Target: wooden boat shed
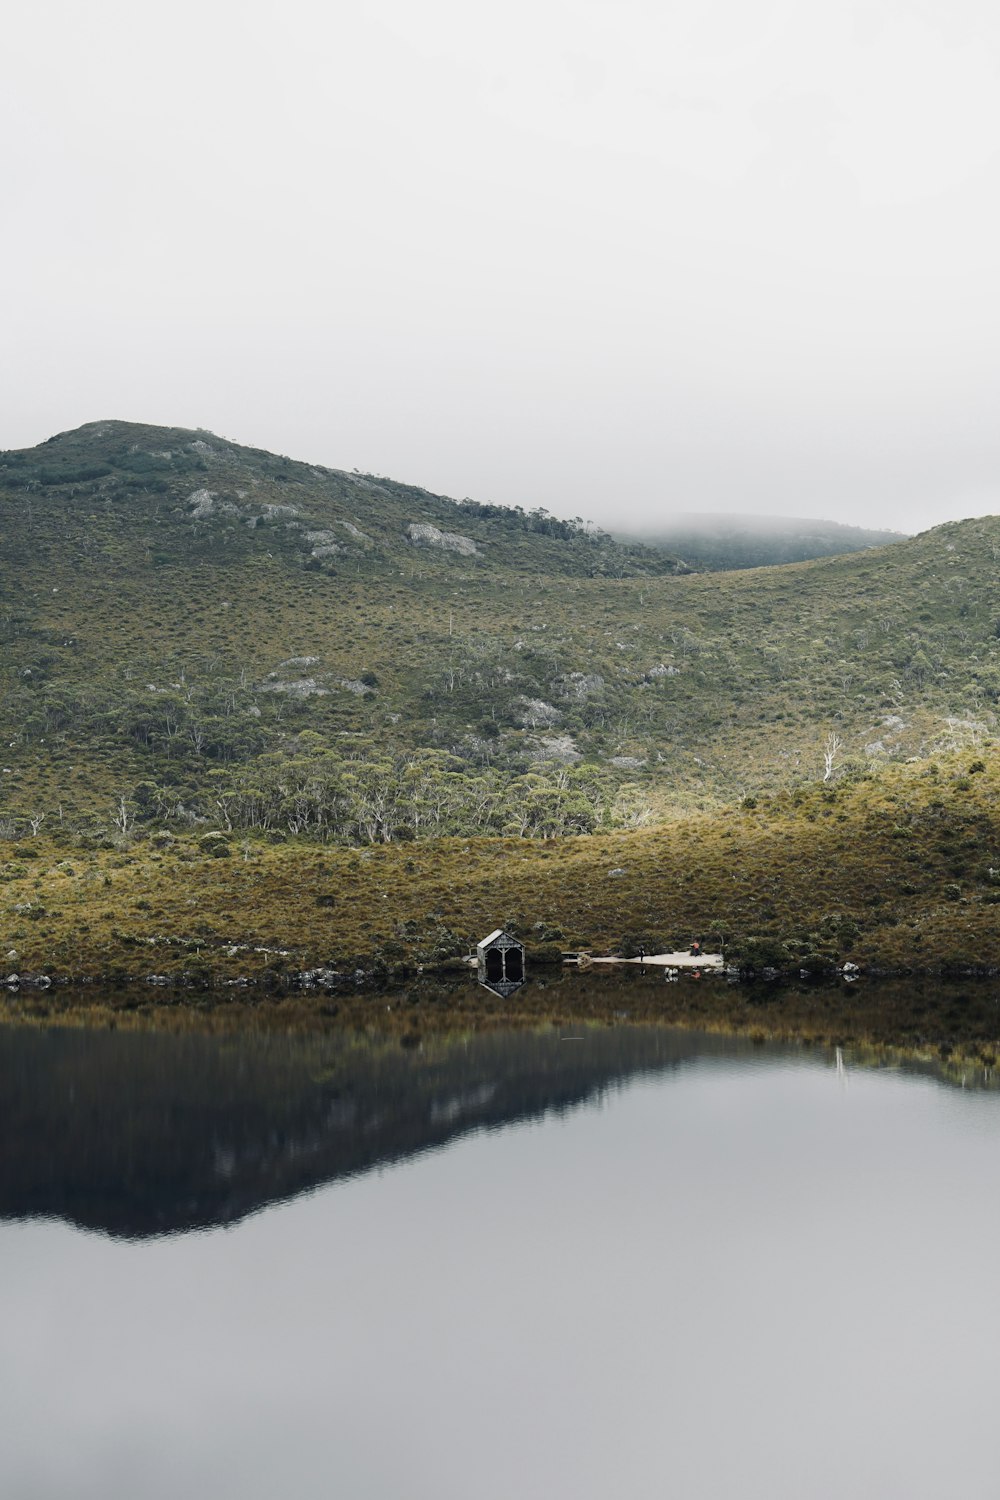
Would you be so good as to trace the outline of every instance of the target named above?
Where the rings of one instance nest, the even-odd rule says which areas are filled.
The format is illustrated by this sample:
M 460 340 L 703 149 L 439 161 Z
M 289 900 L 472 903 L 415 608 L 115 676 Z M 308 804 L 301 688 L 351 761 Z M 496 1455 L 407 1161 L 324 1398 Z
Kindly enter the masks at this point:
M 504 929 L 497 929 L 479 942 L 476 948 L 478 981 L 503 996 L 510 994 L 525 982 L 525 946 Z

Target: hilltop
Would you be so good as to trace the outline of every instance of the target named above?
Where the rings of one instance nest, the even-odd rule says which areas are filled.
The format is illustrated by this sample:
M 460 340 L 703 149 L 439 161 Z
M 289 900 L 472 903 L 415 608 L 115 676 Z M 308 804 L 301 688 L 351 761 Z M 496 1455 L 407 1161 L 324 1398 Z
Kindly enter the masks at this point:
M 580 519 L 561 521 L 539 506 L 531 510 L 453 499 L 380 476 L 326 468 L 228 442 L 209 432 L 104 421 L 54 436 L 34 449 L 0 452 L 0 480 L 7 495 L 22 497 L 27 531 L 15 529 L 13 557 L 22 563 L 53 538 L 45 521 L 60 517 L 71 528 L 65 539 L 83 547 L 81 559 L 114 554 L 121 562 L 162 567 L 223 559 L 231 564 L 269 553 L 311 572 L 382 571 L 388 566 L 418 563 L 420 572 L 447 573 L 447 557 L 461 557 L 474 575 L 498 564 L 486 549 L 503 544 L 505 570 L 587 576 L 663 575 L 685 570 L 677 560 L 637 544 L 622 543 Z
M 90 425 L 23 452 L 0 454 L 0 564 L 9 583 L 0 613 L 4 745 L 0 814 L 18 832 L 40 816 L 99 834 L 146 823 L 198 821 L 377 840 L 435 833 L 561 833 L 644 825 L 663 815 L 818 779 L 833 743 L 832 773 L 979 745 L 992 737 L 1000 685 L 1000 648 L 993 582 L 1000 532 L 996 517 L 950 524 L 891 546 L 850 556 L 738 573 L 685 576 L 676 560 L 543 513 L 452 501 L 394 481 L 318 468 L 190 432 L 110 422 Z

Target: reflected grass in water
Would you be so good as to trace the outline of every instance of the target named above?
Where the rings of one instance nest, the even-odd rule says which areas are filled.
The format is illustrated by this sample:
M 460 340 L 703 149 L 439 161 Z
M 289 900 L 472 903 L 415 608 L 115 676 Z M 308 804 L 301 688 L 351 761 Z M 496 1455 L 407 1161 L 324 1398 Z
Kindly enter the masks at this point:
M 332 995 L 234 990 L 168 991 L 133 985 L 119 990 L 56 988 L 0 998 L 0 1019 L 10 1024 L 86 1026 L 212 1035 L 344 1031 L 416 1046 L 429 1037 L 451 1034 L 481 1035 L 496 1030 L 578 1022 L 593 1025 L 669 1025 L 752 1038 L 883 1049 L 992 1067 L 1000 1055 L 1000 984 L 995 980 L 886 979 L 780 987 L 766 984 L 732 985 L 715 976 L 667 983 L 660 972 L 629 970 L 599 973 L 553 970 L 504 1001 L 465 976 L 453 981 L 427 975 L 398 988 Z
M 58 1217 L 121 1238 L 141 1238 L 236 1222 L 263 1206 L 439 1147 L 468 1132 L 493 1129 L 594 1103 L 641 1076 L 661 1076 L 696 1062 L 809 1061 L 820 1067 L 898 1068 L 979 1089 L 996 1088 L 996 1073 L 982 1064 L 916 1057 L 862 1045 L 847 1049 L 670 1026 L 591 1023 L 428 1033 L 422 1037 L 330 1027 L 210 1031 L 47 1025 L 37 1017 L 33 1024 L 0 1026 L 0 1218 Z

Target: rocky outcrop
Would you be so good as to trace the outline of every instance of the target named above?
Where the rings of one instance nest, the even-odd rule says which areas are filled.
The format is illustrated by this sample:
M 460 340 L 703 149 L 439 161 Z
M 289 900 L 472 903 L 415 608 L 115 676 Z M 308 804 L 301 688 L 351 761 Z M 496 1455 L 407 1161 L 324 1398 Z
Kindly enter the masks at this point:
M 605 680 L 601 675 L 594 673 L 583 673 L 578 671 L 569 673 L 564 677 L 556 680 L 555 686 L 559 689 L 561 696 L 583 702 L 593 694 L 602 691 L 605 685 Z
M 311 547 L 311 557 L 321 559 L 339 554 L 342 549 L 337 540 L 335 533 L 329 530 L 319 530 L 305 532 L 305 538 Z
M 188 498 L 187 503 L 191 519 L 198 520 L 205 519 L 213 515 L 238 513 L 238 507 L 229 501 L 220 501 L 216 493 L 206 489 L 202 489 L 192 493 Z
M 539 760 L 549 760 L 564 764 L 572 764 L 583 758 L 570 734 L 551 736 L 542 736 L 539 741 L 539 745 L 534 757 Z
M 339 520 L 335 523 L 350 535 L 352 539 L 364 547 L 368 547 L 372 545 L 371 538 L 353 523 L 346 520 Z
M 479 555 L 479 548 L 471 538 L 457 533 L 443 532 L 429 523 L 411 523 L 407 529 L 407 537 L 414 546 L 432 547 L 466 556 Z
M 270 680 L 261 684 L 258 691 L 285 694 L 295 698 L 303 698 L 326 695 L 330 690 L 321 686 L 312 678 L 302 678 L 293 680 Z
M 522 726 L 531 728 L 550 727 L 557 724 L 561 718 L 559 710 L 543 700 L 521 696 L 514 701 L 513 707 L 517 720 Z

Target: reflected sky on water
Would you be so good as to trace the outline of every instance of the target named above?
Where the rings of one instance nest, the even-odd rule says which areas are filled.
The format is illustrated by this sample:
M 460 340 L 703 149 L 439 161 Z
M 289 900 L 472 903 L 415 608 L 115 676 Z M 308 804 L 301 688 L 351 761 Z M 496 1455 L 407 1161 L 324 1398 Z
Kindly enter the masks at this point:
M 297 1058 L 283 1084 L 304 1093 L 263 1160 L 276 1201 L 222 1227 L 144 1236 L 122 1231 L 122 1203 L 108 1203 L 109 1225 L 83 1230 L 59 1218 L 8 1220 L 1 1227 L 0 1493 L 20 1497 L 357 1497 L 664 1496 L 993 1496 L 997 1490 L 992 1418 L 997 1382 L 1000 1096 L 903 1073 L 836 1067 L 832 1055 L 625 1028 L 569 1042 L 557 1036 L 474 1040 L 434 1058 L 360 1056 L 351 1130 L 392 1140 L 393 1109 L 430 1121 L 432 1105 L 497 1111 L 497 1096 L 517 1102 L 508 1115 L 385 1151 L 338 1177 L 318 1147 L 307 1100 L 322 1098 L 329 1132 L 345 1131 L 351 1111 L 350 1062 Z M 223 1177 L 274 1106 L 227 1138 L 224 1076 L 257 1077 L 252 1047 L 231 1043 L 214 1079 L 219 1113 L 187 1096 L 195 1133 L 173 1121 L 187 1157 L 206 1129 Z M 116 1052 L 115 1068 L 150 1068 L 158 1046 L 175 1049 L 160 1071 L 165 1096 L 174 1066 L 195 1066 L 189 1044 L 148 1036 Z M 123 1123 L 138 1182 L 144 1155 L 163 1169 L 166 1136 L 133 1110 Z M 310 1151 L 319 1170 L 289 1199 L 274 1159 Z M 104 1104 L 77 1125 L 114 1137 L 115 1099 L 106 1087 Z M 76 1186 L 109 1179 L 67 1141 L 64 1171 L 85 1173 Z M 56 1182 L 66 1116 L 56 1112 L 44 1162 Z M 547 1112 L 538 1091 L 565 1094 L 568 1069 L 574 1095 Z M 20 1033 L 3 1034 L 8 1064 Z

